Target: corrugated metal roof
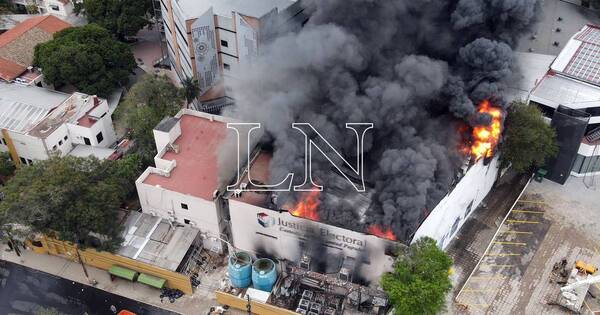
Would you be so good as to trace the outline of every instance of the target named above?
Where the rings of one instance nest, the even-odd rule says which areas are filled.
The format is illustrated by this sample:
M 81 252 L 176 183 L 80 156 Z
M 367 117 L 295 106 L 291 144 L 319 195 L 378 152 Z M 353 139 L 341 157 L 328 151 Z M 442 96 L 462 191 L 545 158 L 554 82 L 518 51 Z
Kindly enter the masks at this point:
M 0 128 L 4 128 L 18 132 L 26 132 L 42 120 L 52 110 L 68 99 L 69 95 L 41 88 L 24 86 L 13 84 L 0 83 Z

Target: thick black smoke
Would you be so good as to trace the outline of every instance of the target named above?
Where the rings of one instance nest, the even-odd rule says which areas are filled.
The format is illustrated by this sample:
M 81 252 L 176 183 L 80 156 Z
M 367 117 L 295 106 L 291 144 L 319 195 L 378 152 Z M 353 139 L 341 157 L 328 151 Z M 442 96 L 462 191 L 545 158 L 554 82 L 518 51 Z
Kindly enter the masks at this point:
M 304 168 L 303 136 L 291 127 L 292 122 L 309 122 L 351 161 L 355 151 L 355 137 L 344 125 L 348 122 L 372 122 L 375 128 L 368 133 L 365 146 L 365 177 L 370 186 L 374 203 L 366 213 L 357 213 L 352 203 L 322 194 L 322 202 L 319 210 L 321 218 L 333 224 L 355 229 L 364 229 L 372 223 L 391 227 L 400 240 L 409 240 L 424 217 L 446 194 L 463 158 L 458 151 L 460 145 L 459 126 L 465 123 L 489 123 L 489 117 L 474 115 L 478 102 L 490 98 L 502 105 L 502 92 L 514 69 L 512 48 L 540 10 L 538 0 L 317 0 L 304 2 L 306 16 L 310 17 L 303 27 L 287 32 L 282 24 L 273 22 L 265 33 L 278 35 L 260 48 L 261 55 L 253 64 L 241 65 L 233 88 L 236 105 L 227 113 L 246 121 L 262 123 L 275 150 L 271 166 L 271 183 L 279 182 L 289 172 L 294 172 L 300 181 Z M 314 154 L 316 178 L 325 188 L 340 177 L 320 154 Z M 299 195 L 290 193 L 277 199 L 283 204 Z M 348 183 L 346 194 L 358 194 Z

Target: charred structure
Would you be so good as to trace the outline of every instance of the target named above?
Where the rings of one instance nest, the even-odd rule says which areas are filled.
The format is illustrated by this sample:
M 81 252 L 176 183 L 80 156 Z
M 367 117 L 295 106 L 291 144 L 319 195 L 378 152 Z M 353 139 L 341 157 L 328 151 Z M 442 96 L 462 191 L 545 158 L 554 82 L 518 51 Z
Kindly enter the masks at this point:
M 293 122 L 309 122 L 319 130 L 335 148 L 350 160 L 355 157 L 355 142 L 345 127 L 346 122 L 371 122 L 375 127 L 367 136 L 365 146 L 365 173 L 372 192 L 372 204 L 365 213 L 357 213 L 350 196 L 358 194 L 347 182 L 342 195 L 322 193 L 318 197 L 317 217 L 330 224 L 356 230 L 356 222 L 365 222 L 361 226 L 363 233 L 376 228 L 408 243 L 429 213 L 447 194 L 466 155 L 464 148 L 480 140 L 473 137 L 464 138 L 463 125 L 470 130 L 502 123 L 495 114 L 478 110 L 478 104 L 488 100 L 503 113 L 502 91 L 515 69 L 512 50 L 518 36 L 529 27 L 539 10 L 539 0 L 483 0 L 379 1 L 350 0 L 310 1 L 298 2 L 280 14 L 263 19 L 261 54 L 253 62 L 239 67 L 232 88 L 236 104 L 223 114 L 250 122 L 260 122 L 266 132 L 263 141 L 273 147 L 273 156 L 269 168 L 269 183 L 279 182 L 290 172 L 301 174 L 304 169 L 304 148 L 301 137 L 290 127 Z M 313 173 L 326 190 L 339 176 L 325 157 L 315 153 L 313 157 Z M 303 193 L 281 193 L 276 200 L 279 209 L 302 201 Z M 486 149 L 481 157 L 489 157 L 491 151 Z

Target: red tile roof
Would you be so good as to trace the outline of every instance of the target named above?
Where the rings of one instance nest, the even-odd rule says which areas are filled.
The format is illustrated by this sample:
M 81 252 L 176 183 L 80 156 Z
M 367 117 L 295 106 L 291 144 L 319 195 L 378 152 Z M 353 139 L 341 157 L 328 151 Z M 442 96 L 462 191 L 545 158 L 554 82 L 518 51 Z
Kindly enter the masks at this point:
M 13 80 L 26 70 L 31 64 L 25 64 L 24 60 L 31 61 L 33 58 L 33 51 L 35 46 L 41 42 L 45 42 L 44 37 L 49 41 L 53 34 L 64 29 L 71 27 L 69 23 L 51 15 L 39 16 L 28 19 L 17 25 L 13 28 L 0 35 L 0 65 L 0 78 L 7 81 Z M 48 35 L 40 37 L 40 31 L 30 32 L 35 29 L 40 30 Z M 18 45 L 9 45 L 19 39 Z
M 0 79 L 8 81 L 14 80 L 16 78 L 21 74 L 28 68 L 26 67 L 18 64 L 4 58 L 0 57 Z
M 0 35 L 0 48 L 15 40 L 32 29 L 38 27 L 48 33 L 53 34 L 67 28 L 71 27 L 72 25 L 54 16 L 50 15 L 42 16 L 35 17 L 28 19 L 17 25 L 13 28 Z
M 169 178 L 156 174 L 150 174 L 143 183 L 154 186 L 159 185 L 164 189 L 194 196 L 207 200 L 212 200 L 212 194 L 219 187 L 218 175 L 219 177 L 217 154 L 227 132 L 226 123 L 218 121 L 212 121 L 208 119 L 191 115 L 183 115 L 180 120 L 181 128 L 181 134 L 174 143 L 180 148 L 178 153 L 170 151 L 164 154 L 163 159 L 168 160 L 176 160 L 176 166 L 171 172 Z

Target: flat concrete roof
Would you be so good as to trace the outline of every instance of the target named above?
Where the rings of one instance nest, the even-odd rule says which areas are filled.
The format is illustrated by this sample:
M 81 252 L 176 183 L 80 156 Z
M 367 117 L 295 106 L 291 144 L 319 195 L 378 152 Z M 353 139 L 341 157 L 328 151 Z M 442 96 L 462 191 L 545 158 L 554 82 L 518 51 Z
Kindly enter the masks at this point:
M 600 107 L 600 88 L 596 86 L 558 74 L 547 74 L 535 88 L 531 94 L 530 100 L 554 106 L 562 105 L 576 109 L 582 109 L 592 107 Z
M 173 142 L 179 149 L 177 153 L 173 151 L 166 152 L 161 158 L 165 160 L 176 160 L 176 165 L 168 177 L 152 173 L 144 180 L 145 184 L 154 186 L 158 185 L 165 189 L 202 198 L 206 200 L 212 200 L 212 194 L 219 187 L 218 154 L 227 132 L 227 125 L 224 121 L 211 120 L 207 118 L 185 114 L 180 117 L 181 135 Z
M 46 117 L 51 110 L 59 106 L 70 97 L 70 95 L 38 87 L 4 83 L 0 82 L 0 128 L 4 128 L 18 132 L 26 132 L 37 124 Z
M 176 271 L 188 250 L 195 240 L 200 231 L 188 225 L 182 226 L 173 226 L 165 219 L 145 213 L 135 212 L 130 212 L 124 225 L 124 231 L 122 236 L 125 240 L 117 253 L 121 255 L 159 267 L 167 270 Z
M 205 0 L 201 1 L 195 0 L 176 0 L 181 9 L 186 19 L 190 19 L 197 18 L 204 14 L 212 7 L 213 9 L 213 14 L 229 17 L 235 12 L 253 17 L 259 18 L 274 9 L 283 10 L 295 2 L 295 0 Z
M 112 155 L 116 151 L 113 149 L 101 147 L 96 147 L 88 145 L 83 145 L 79 144 L 74 147 L 68 154 L 69 155 L 77 157 L 88 157 L 92 156 L 102 160 L 106 159 Z

